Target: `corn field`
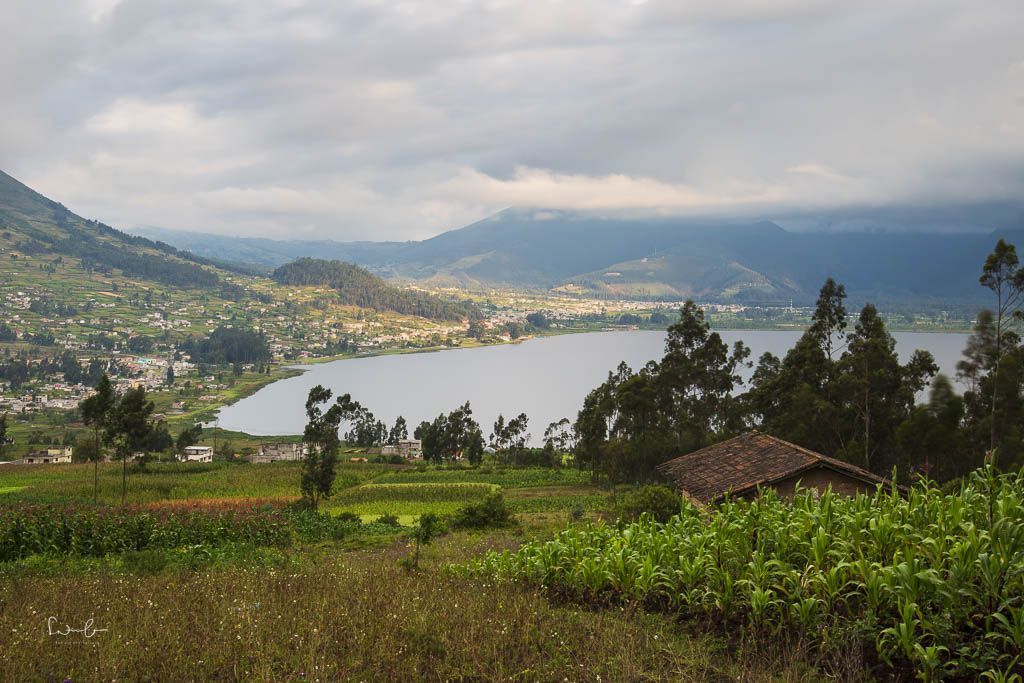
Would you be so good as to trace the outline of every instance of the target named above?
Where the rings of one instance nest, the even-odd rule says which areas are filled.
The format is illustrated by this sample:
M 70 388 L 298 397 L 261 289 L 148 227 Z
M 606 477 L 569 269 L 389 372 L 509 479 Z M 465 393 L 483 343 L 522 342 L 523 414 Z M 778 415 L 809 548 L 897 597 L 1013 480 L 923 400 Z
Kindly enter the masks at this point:
M 681 619 L 710 623 L 730 632 L 773 637 L 797 637 L 824 654 L 840 646 L 860 653 L 859 658 L 877 673 L 931 680 L 1021 681 L 1024 640 L 1024 480 L 1019 474 L 1001 475 L 990 468 L 975 471 L 957 493 L 949 494 L 922 482 L 905 496 L 880 492 L 848 498 L 825 492 L 819 498 L 804 490 L 789 504 L 769 492 L 754 501 L 728 500 L 709 512 L 684 503 L 680 515 L 661 525 L 645 517 L 633 524 L 599 524 L 567 529 L 551 541 L 529 543 L 515 552 L 493 553 L 459 570 L 532 584 L 579 601 L 602 604 L 628 602 L 678 614 Z

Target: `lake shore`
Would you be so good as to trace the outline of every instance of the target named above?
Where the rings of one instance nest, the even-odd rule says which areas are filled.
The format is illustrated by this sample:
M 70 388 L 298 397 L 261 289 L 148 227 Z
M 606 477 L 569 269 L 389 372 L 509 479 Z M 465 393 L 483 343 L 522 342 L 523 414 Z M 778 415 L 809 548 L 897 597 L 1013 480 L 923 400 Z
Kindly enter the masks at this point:
M 526 338 L 514 342 L 449 349 L 406 349 L 346 356 L 335 362 L 303 363 L 287 367 L 300 375 L 265 386 L 263 390 L 219 409 L 220 420 L 226 429 L 254 435 L 299 433 L 302 425 L 297 411 L 310 387 L 320 383 L 338 393 L 349 393 L 387 424 L 401 414 L 412 426 L 470 400 L 478 421 L 488 426 L 499 414 L 529 413 L 533 434 L 540 434 L 547 423 L 574 416 L 585 396 L 622 360 L 635 369 L 663 355 L 664 330 L 579 331 Z M 943 373 L 953 377 L 967 337 L 963 333 L 895 332 L 899 353 L 910 354 L 916 347 L 932 350 Z M 765 351 L 782 357 L 800 336 L 801 330 L 722 330 L 722 336 L 729 345 L 742 340 L 752 349 L 752 363 Z M 461 350 L 467 353 L 457 356 L 436 352 L 444 350 Z M 753 370 L 744 370 L 745 380 Z

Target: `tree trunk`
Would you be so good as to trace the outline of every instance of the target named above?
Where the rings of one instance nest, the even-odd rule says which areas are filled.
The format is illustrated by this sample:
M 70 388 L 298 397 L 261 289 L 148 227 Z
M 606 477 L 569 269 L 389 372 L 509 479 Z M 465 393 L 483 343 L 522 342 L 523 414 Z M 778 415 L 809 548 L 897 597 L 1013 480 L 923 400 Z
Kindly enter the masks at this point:
M 997 345 L 997 357 L 993 371 L 993 379 L 992 402 L 990 421 L 990 452 L 996 448 L 996 411 L 998 391 L 998 381 L 1000 361 L 998 356 L 1000 352 Z
M 97 426 L 95 433 L 95 442 L 94 465 L 94 503 L 98 502 L 98 468 L 99 458 L 101 457 L 100 448 L 99 430 Z
M 865 469 L 871 471 L 870 464 L 870 407 L 869 392 L 866 388 L 864 400 L 864 453 Z
M 995 341 L 996 347 L 996 355 L 992 378 L 993 382 L 992 395 L 992 403 L 990 419 L 990 453 L 995 449 L 996 443 L 996 412 L 998 389 L 998 379 L 1001 356 L 1001 338 L 1003 311 L 1002 293 L 1001 288 L 997 292 L 997 304 L 996 337 Z
M 122 508 L 126 503 L 126 482 L 127 460 L 127 452 L 122 455 L 122 461 L 123 465 L 122 472 Z

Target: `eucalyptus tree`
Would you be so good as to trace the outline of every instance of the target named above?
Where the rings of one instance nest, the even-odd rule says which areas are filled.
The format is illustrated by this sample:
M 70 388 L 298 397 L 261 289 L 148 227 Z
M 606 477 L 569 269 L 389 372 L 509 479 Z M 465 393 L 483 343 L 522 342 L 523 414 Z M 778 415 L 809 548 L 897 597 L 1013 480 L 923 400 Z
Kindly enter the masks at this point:
M 997 412 L 999 376 L 1004 350 L 1005 334 L 1008 326 L 1020 320 L 1021 306 L 1024 302 L 1024 269 L 1020 265 L 1015 246 L 999 239 L 992 252 L 986 259 L 979 281 L 981 285 L 991 290 L 995 296 L 996 302 L 994 313 L 994 363 L 992 371 L 993 377 L 991 399 L 990 450 L 995 448 L 997 439 Z
M 408 428 L 407 423 L 404 417 L 400 415 L 396 419 L 394 425 L 390 430 L 388 434 L 387 441 L 388 445 L 397 445 L 399 441 L 404 440 L 408 438 Z
M 862 310 L 853 332 L 849 336 L 847 349 L 837 365 L 837 392 L 851 429 L 844 453 L 849 460 L 860 460 L 865 469 L 883 472 L 890 463 L 879 462 L 879 453 L 891 455 L 896 451 L 895 434 L 901 422 L 909 416 L 915 401 L 915 395 L 924 389 L 937 370 L 932 354 L 918 349 L 905 365 L 901 365 L 895 350 L 895 341 L 885 328 L 884 322 L 873 305 L 867 303 Z
M 104 373 L 95 388 L 95 393 L 85 399 L 78 405 L 85 425 L 93 428 L 95 441 L 94 448 L 91 458 L 94 464 L 94 503 L 98 498 L 98 465 L 102 456 L 101 433 L 105 430 L 107 421 L 116 402 L 116 397 L 108 375 Z
M 148 398 L 144 387 L 140 386 L 129 390 L 113 405 L 105 424 L 105 431 L 108 441 L 114 444 L 116 453 L 122 461 L 122 505 L 126 504 L 127 480 L 127 462 L 132 453 L 146 447 L 153 428 L 151 417 L 155 406 Z
M 337 397 L 334 404 L 325 410 L 323 406 L 329 404 L 333 394 L 331 390 L 318 385 L 310 390 L 305 405 L 308 421 L 303 433 L 303 442 L 307 448 L 303 464 L 300 486 L 303 498 L 316 510 L 320 499 L 331 496 L 340 442 L 339 431 L 342 422 L 351 421 L 360 411 L 362 407 L 347 394 Z
M 712 332 L 703 312 L 692 300 L 687 300 L 681 309 L 679 320 L 669 327 L 665 345 L 665 354 L 657 369 L 657 385 L 659 408 L 663 413 L 666 426 L 675 437 L 675 446 L 681 454 L 706 445 L 711 436 L 728 428 L 735 404 L 734 389 L 743 382 L 738 372 L 745 365 L 751 351 L 740 340 L 730 349 L 718 333 Z

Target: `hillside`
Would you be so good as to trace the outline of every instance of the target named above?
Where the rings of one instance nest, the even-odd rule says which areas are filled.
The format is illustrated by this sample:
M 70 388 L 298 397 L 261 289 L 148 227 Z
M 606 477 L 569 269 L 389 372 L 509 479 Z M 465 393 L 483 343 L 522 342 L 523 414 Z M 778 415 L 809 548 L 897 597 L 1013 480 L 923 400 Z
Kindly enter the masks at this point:
M 393 286 L 361 267 L 348 263 L 305 257 L 275 269 L 272 278 L 280 284 L 298 286 L 327 286 L 337 291 L 339 304 L 371 309 L 380 311 L 384 310 L 438 320 L 454 320 L 479 317 L 479 313 L 472 303 L 447 301 L 426 293 L 402 289 Z
M 986 295 L 977 285 L 978 267 L 999 235 L 1024 245 L 1024 211 L 1019 206 L 999 205 L 849 210 L 781 216 L 771 221 L 681 218 L 607 218 L 575 212 L 510 209 L 482 221 L 419 242 L 343 243 L 258 240 L 263 258 L 283 263 L 297 256 L 328 256 L 354 262 L 381 276 L 407 279 L 436 285 L 481 287 L 506 286 L 615 297 L 676 299 L 687 295 L 718 302 L 812 302 L 822 281 L 829 275 L 845 283 L 852 299 L 917 305 L 939 303 L 975 304 Z M 231 254 L 235 238 L 164 232 L 165 238 L 205 256 Z M 243 259 L 248 241 L 239 241 L 238 257 Z
M 162 242 L 130 235 L 96 221 L 84 219 L 0 171 L 0 330 L 9 351 L 39 349 L 42 355 L 52 354 L 52 348 L 80 349 L 84 352 L 154 348 L 164 355 L 221 327 L 253 328 L 267 337 L 276 358 L 291 359 L 307 355 L 328 355 L 384 343 L 420 348 L 442 345 L 464 325 L 467 307 L 387 285 L 369 273 L 373 285 L 364 287 L 363 299 L 319 286 L 282 284 L 240 268 L 183 251 Z
M 0 170 L 0 225 L 4 232 L 4 239 L 11 247 L 14 257 L 48 254 L 75 258 L 83 270 L 106 273 L 116 270 L 128 277 L 136 277 L 187 289 L 203 289 L 230 288 L 212 266 L 212 262 L 188 252 L 183 252 L 167 244 L 128 234 L 98 222 L 84 219 L 69 211 L 66 207 L 39 194 Z

